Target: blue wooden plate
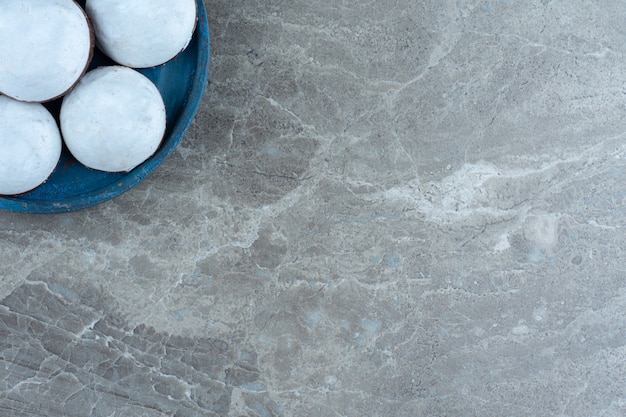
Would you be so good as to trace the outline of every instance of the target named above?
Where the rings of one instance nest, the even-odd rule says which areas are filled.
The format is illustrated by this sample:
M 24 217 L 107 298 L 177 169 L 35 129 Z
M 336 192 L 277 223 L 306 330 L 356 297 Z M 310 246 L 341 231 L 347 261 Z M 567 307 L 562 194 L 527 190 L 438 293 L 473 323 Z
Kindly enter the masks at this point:
M 48 214 L 74 211 L 90 207 L 109 200 L 137 185 L 157 169 L 174 150 L 178 146 L 194 118 L 202 101 L 208 76 L 210 49 L 210 37 L 207 16 L 203 0 L 197 0 L 198 10 L 198 21 L 194 36 L 188 47 L 173 60 L 159 67 L 138 70 L 153 81 L 162 95 L 166 106 L 167 128 L 164 139 L 156 153 L 141 165 L 127 173 L 110 173 L 90 169 L 77 162 L 64 146 L 59 163 L 51 176 L 43 185 L 29 192 L 15 196 L 0 196 L 0 209 L 17 212 Z M 96 49 L 90 68 L 114 64 Z M 57 119 L 61 103 L 61 99 L 45 104 Z

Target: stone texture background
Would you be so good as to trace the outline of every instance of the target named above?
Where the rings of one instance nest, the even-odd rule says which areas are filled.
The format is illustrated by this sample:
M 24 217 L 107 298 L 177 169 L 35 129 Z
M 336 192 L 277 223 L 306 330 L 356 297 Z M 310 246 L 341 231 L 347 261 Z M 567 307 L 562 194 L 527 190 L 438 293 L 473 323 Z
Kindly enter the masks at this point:
M 176 153 L 151 177 L 132 190 L 103 205 L 71 214 L 38 216 L 0 212 L 0 414 L 8 416 L 224 416 L 234 417 L 341 416 L 623 416 L 626 412 L 626 234 L 626 6 L 619 0 L 493 0 L 267 1 L 206 0 L 212 36 L 211 82 L 196 120 Z

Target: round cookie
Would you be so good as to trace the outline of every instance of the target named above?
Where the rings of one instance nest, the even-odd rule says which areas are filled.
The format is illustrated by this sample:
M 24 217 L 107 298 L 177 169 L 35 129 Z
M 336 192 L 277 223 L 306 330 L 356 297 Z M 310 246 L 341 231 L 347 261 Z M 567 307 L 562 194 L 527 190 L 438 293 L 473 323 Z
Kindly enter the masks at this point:
M 85 11 L 73 0 L 0 0 L 0 40 L 0 93 L 21 101 L 36 102 L 48 101 L 59 97 L 68 91 L 85 72 L 91 59 L 94 45 L 92 32 Z
M 130 171 L 154 154 L 161 142 L 165 132 L 166 122 L 166 114 L 164 102 L 158 90 L 150 80 L 135 70 L 120 66 L 99 67 L 87 73 L 70 93 L 64 97 L 61 108 L 60 119 L 61 130 L 67 148 L 77 160 L 87 167 L 99 170 L 113 172 Z
M 21 102 L 5 96 L 0 95 L 0 194 L 10 195 L 23 193 L 31 190 L 44 183 L 54 170 L 60 158 L 62 146 L 62 139 L 56 122 L 48 110 L 42 104 Z
M 197 17 L 197 9 L 196 0 L 87 0 L 85 9 L 93 24 L 98 48 L 116 62 L 122 65 L 135 68 L 144 68 L 157 66 L 166 63 L 186 48 L 192 37 L 195 28 Z

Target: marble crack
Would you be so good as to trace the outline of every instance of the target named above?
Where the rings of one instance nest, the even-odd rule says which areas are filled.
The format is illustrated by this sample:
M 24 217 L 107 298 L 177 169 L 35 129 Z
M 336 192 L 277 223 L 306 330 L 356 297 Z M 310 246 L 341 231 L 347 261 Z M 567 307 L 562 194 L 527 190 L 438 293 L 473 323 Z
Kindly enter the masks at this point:
M 260 171 L 254 170 L 245 170 L 244 172 L 255 175 L 259 175 L 268 178 L 278 178 L 285 179 L 298 182 L 304 182 L 315 177 L 311 175 L 302 177 L 298 177 L 289 175 L 279 174 L 271 174 Z M 232 163 L 220 160 L 216 160 L 216 163 L 228 166 L 229 167 L 237 169 L 240 169 L 240 166 Z
M 236 354 L 226 342 L 216 339 L 192 339 L 160 333 L 144 326 L 130 327 L 79 302 L 67 302 L 51 292 L 44 285 L 24 284 L 0 302 L 0 331 L 4 335 L 0 343 L 0 356 L 3 360 L 4 368 L 0 375 L 8 384 L 0 397 L 0 409 L 14 409 L 19 402 L 19 411 L 25 415 L 41 410 L 60 409 L 66 417 L 91 416 L 94 409 L 105 415 L 120 416 L 119 409 L 139 416 L 147 410 L 153 410 L 159 415 L 171 415 L 177 411 L 186 415 L 226 415 L 230 407 L 232 388 L 261 378 L 254 364 L 236 365 Z M 274 404 L 265 393 L 254 393 L 254 401 Z M 229 372 L 230 368 L 243 371 Z M 131 386 L 133 395 L 127 395 Z
M 268 97 L 261 95 L 256 96 L 268 101 L 267 102 L 271 105 L 279 109 L 288 114 L 299 122 L 303 127 L 308 129 L 312 131 L 316 130 L 315 126 L 304 123 L 302 119 L 293 112 L 277 101 L 270 97 Z

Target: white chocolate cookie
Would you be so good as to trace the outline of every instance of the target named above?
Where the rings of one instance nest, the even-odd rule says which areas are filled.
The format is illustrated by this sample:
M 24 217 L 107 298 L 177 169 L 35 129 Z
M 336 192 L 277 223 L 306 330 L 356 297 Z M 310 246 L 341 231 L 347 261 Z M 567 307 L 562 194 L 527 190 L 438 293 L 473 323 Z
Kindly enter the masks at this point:
M 135 68 L 145 68 L 161 65 L 172 59 L 187 47 L 192 37 L 197 18 L 197 9 L 196 0 L 87 0 L 85 9 L 94 27 L 98 47 L 108 56 L 119 64 Z
M 113 172 L 130 171 L 154 154 L 161 142 L 165 132 L 166 122 L 166 113 L 163 100 L 156 86 L 147 78 L 135 70 L 121 66 L 100 67 L 87 73 L 78 84 L 63 100 L 60 117 L 61 131 L 67 147 L 76 159 L 87 167 L 99 170 Z
M 62 140 L 57 124 L 50 112 L 42 104 L 21 102 L 5 96 L 0 95 L 0 194 L 20 194 L 31 190 L 42 184 L 53 172 L 60 158 L 62 146 Z
M 0 93 L 22 101 L 41 102 L 52 100 L 66 93 L 86 71 L 93 52 L 93 35 L 86 15 L 82 8 L 72 0 L 2 0 L 0 4 Z

